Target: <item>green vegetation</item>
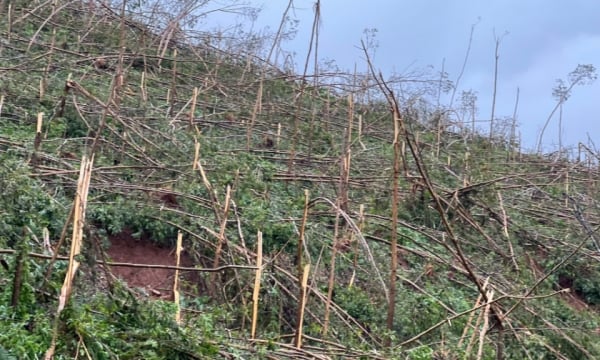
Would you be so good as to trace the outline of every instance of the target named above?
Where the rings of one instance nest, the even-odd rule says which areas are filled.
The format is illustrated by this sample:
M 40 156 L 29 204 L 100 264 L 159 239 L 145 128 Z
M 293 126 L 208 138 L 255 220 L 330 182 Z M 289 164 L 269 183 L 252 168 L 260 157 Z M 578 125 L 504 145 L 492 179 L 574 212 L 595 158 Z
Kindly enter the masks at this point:
M 55 340 L 54 359 L 282 359 L 286 358 L 437 359 L 566 359 L 599 358 L 600 284 L 598 277 L 598 154 L 582 146 L 576 159 L 521 153 L 514 139 L 477 134 L 434 109 L 426 95 L 448 90 L 435 79 L 424 78 L 401 107 L 402 129 L 394 138 L 394 121 L 383 89 L 367 74 L 320 76 L 315 81 L 298 78 L 267 64 L 248 38 L 227 50 L 220 35 L 188 30 L 184 20 L 166 26 L 161 15 L 139 8 L 109 9 L 88 1 L 35 3 L 12 1 L 9 16 L 0 17 L 0 359 L 41 359 Z M 199 271 L 182 270 L 179 303 L 133 288 L 112 276 L 106 252 L 116 237 L 174 248 L 180 232 L 186 257 Z M 82 156 L 94 156 L 81 252 L 76 258 L 81 264 L 64 312 L 57 312 L 71 246 L 72 214 Z M 251 339 L 254 283 L 260 231 L 262 235 L 262 272 L 255 339 Z M 300 291 L 299 270 L 309 264 L 301 348 L 295 347 Z M 216 265 L 225 267 L 216 273 L 203 271 Z M 0 0 L 0 10 L 6 14 L 9 3 Z M 394 282 L 389 279 L 397 260 L 398 267 Z M 386 318 L 391 302 L 396 316 Z M 397 257 L 391 257 L 395 237 Z

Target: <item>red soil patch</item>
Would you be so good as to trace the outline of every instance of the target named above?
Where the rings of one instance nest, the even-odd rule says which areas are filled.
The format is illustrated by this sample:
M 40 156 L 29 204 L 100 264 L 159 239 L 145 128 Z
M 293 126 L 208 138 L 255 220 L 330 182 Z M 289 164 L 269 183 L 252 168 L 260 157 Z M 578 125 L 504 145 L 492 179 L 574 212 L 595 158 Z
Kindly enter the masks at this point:
M 161 247 L 147 239 L 136 239 L 132 237 L 130 232 L 126 231 L 109 238 L 111 244 L 106 253 L 112 262 L 118 262 L 138 264 L 163 265 L 176 266 L 176 258 L 175 249 Z M 173 299 L 173 286 L 175 271 L 170 269 L 130 267 L 122 266 L 111 266 L 110 269 L 113 274 L 126 282 L 129 287 L 144 289 L 150 296 L 166 299 Z M 190 258 L 182 253 L 180 266 L 185 267 L 192 267 L 193 264 Z M 193 281 L 196 274 L 184 273 L 180 271 L 180 274 L 184 275 L 186 280 Z

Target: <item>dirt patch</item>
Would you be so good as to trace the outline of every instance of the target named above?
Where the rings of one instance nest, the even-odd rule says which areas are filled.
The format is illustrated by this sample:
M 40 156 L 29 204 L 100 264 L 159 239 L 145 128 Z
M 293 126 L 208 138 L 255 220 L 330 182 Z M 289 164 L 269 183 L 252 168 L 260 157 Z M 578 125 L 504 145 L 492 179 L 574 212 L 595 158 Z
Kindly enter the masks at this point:
M 161 247 L 154 243 L 148 239 L 135 239 L 128 230 L 117 235 L 109 237 L 110 246 L 106 253 L 112 262 L 118 262 L 138 264 L 163 265 L 168 265 L 172 266 L 176 265 L 176 258 L 175 249 Z M 111 266 L 110 269 L 113 274 L 126 282 L 129 287 L 141 289 L 150 296 L 165 299 L 173 299 L 173 284 L 176 270 L 156 268 L 146 268 L 119 266 Z M 197 281 L 197 274 L 189 272 L 185 273 L 179 272 L 187 282 L 193 283 Z M 189 256 L 182 254 L 180 266 L 187 267 L 194 267 L 193 263 Z

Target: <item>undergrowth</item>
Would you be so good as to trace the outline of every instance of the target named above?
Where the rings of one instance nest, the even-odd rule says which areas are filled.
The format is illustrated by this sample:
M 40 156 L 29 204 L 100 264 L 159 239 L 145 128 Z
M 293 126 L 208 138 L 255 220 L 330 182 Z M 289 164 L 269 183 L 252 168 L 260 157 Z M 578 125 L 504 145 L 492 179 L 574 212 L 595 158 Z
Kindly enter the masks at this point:
M 152 25 L 131 8 L 121 17 L 119 7 L 91 6 L 97 2 L 54 2 L 55 6 L 13 1 L 10 16 L 0 18 L 0 215 L 0 358 L 41 358 L 56 336 L 55 358 L 130 359 L 295 358 L 299 357 L 444 359 L 473 358 L 600 358 L 598 344 L 600 285 L 597 280 L 597 153 L 576 161 L 520 152 L 515 143 L 501 137 L 492 139 L 451 124 L 457 119 L 441 118 L 424 94 L 444 92 L 435 79 L 424 74 L 423 89 L 402 97 L 404 130 L 395 134 L 393 119 L 377 81 L 368 74 L 319 75 L 316 82 L 279 70 L 254 53 L 212 46 L 219 34 Z M 138 293 L 112 276 L 103 254 L 112 237 L 122 234 L 174 248 L 178 234 L 183 234 L 185 253 L 193 259 L 201 279 L 175 303 Z M 71 213 L 82 156 L 95 154 L 85 222 L 84 250 L 77 258 L 82 264 L 66 309 L 56 316 L 71 238 Z M 260 231 L 263 262 L 255 338 L 250 340 L 255 269 Z M 303 347 L 296 347 L 300 269 L 310 264 L 304 308 Z M 390 248 L 396 227 L 398 271 L 393 281 L 388 276 L 394 269 Z M 202 273 L 216 264 L 226 267 L 218 272 Z M 391 302 L 397 316 L 385 318 Z M 387 289 L 397 281 L 394 300 Z M 399 164 L 392 162 L 400 147 Z M 395 164 L 399 181 L 393 183 Z M 396 190 L 400 201 L 392 202 Z

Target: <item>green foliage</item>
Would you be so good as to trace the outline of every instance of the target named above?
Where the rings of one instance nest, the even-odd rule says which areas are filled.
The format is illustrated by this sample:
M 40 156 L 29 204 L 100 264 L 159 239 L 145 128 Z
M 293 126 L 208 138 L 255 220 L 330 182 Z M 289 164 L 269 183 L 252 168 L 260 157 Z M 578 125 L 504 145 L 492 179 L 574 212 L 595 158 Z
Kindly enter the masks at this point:
M 130 298 L 124 302 L 100 296 L 95 298 L 90 302 L 82 302 L 76 301 L 66 316 L 67 320 L 67 333 L 71 333 L 75 337 L 80 337 L 93 358 L 112 358 L 116 355 L 122 359 L 190 359 L 195 358 L 194 354 L 207 356 L 216 354 L 215 347 L 188 330 L 184 327 L 179 327 L 174 321 L 175 309 L 173 304 L 159 301 L 143 302 Z M 65 342 L 64 346 L 69 347 L 73 346 Z
M 408 353 L 408 359 L 413 360 L 429 360 L 434 358 L 434 351 L 431 347 L 427 346 L 421 346 L 414 349 L 411 349 Z
M 0 226 L 3 232 L 0 238 L 0 246 L 13 247 L 22 242 L 31 235 L 41 238 L 43 229 L 48 228 L 52 234 L 56 234 L 61 228 L 60 220 L 64 218 L 65 210 L 43 190 L 43 184 L 29 176 L 29 168 L 23 162 L 5 154 L 0 154 Z
M 0 357 L 39 358 L 49 345 L 52 321 L 67 262 L 52 263 L 53 275 L 42 285 L 49 261 L 27 255 L 44 252 L 41 234 L 48 228 L 51 244 L 56 244 L 74 197 L 80 155 L 90 152 L 91 137 L 98 139 L 86 218 L 86 241 L 99 235 L 101 239 L 126 234 L 171 246 L 179 229 L 185 230 L 187 253 L 202 267 L 212 263 L 227 186 L 232 187 L 232 205 L 224 229 L 227 243 L 222 250 L 222 264 L 253 265 L 256 233 L 263 231 L 265 269 L 259 305 L 259 331 L 265 344 L 245 342 L 251 306 L 253 270 L 235 269 L 216 274 L 218 293 L 200 299 L 183 292 L 184 323 L 176 325 L 174 304 L 135 297 L 121 284 L 101 288 L 83 266 L 70 303 L 59 319 L 57 358 L 132 359 L 216 358 L 225 350 L 230 358 L 267 358 L 296 330 L 297 288 L 295 252 L 307 188 L 313 199 L 340 199 L 340 155 L 349 113 L 346 88 L 353 89 L 355 113 L 363 115 L 361 139 L 355 126 L 350 141 L 351 155 L 347 214 L 359 225 L 358 206 L 365 205 L 365 223 L 360 228 L 367 241 L 356 247 L 345 220 L 340 222 L 344 244 L 338 250 L 334 303 L 363 325 L 360 331 L 332 315 L 330 337 L 350 350 L 366 350 L 355 358 L 382 351 L 377 340 L 389 335 L 394 345 L 441 322 L 440 326 L 406 348 L 389 349 L 389 358 L 450 359 L 470 357 L 455 345 L 467 325 L 467 316 L 444 322 L 450 315 L 471 309 L 478 295 L 458 253 L 422 180 L 423 169 L 437 193 L 447 201 L 444 210 L 464 258 L 480 279 L 507 294 L 521 294 L 569 254 L 582 231 L 563 201 L 565 190 L 587 204 L 584 216 L 592 225 L 598 223 L 595 170 L 525 154 L 523 162 L 506 161 L 507 144 L 489 142 L 489 137 L 467 131 L 453 118 L 447 118 L 460 130 L 446 131 L 423 94 L 436 94 L 444 89 L 438 89 L 403 87 L 401 96 L 412 99 L 401 107 L 425 169 L 418 168 L 409 148 L 404 152 L 400 185 L 399 220 L 410 225 L 398 227 L 402 264 L 398 286 L 394 329 L 385 330 L 386 296 L 375 276 L 374 263 L 386 282 L 390 266 L 392 143 L 393 128 L 388 106 L 372 88 L 363 92 L 361 74 L 345 85 L 346 76 L 320 77 L 316 88 L 302 84 L 244 54 L 262 52 L 254 42 L 227 55 L 223 34 L 199 33 L 197 38 L 181 31 L 189 20 L 181 19 L 172 35 L 161 26 L 170 22 L 160 18 L 146 28 L 145 2 L 125 4 L 133 17 L 122 23 L 114 13 L 81 2 L 61 3 L 59 10 L 25 1 L 12 1 L 15 13 L 11 42 L 0 43 L 0 68 L 5 69 L 0 87 L 3 98 L 0 126 L 0 247 L 13 250 L 0 268 Z M 525 331 L 504 340 L 507 358 L 554 358 L 553 350 L 568 358 L 594 357 L 600 357 L 600 349 L 593 334 L 600 322 L 595 306 L 600 304 L 599 269 L 588 251 L 537 286 L 535 296 L 553 292 L 567 279 L 574 295 L 591 307 L 579 312 L 561 296 L 524 300 L 537 314 L 518 307 L 508 321 Z M 325 201 L 311 203 L 305 230 L 304 263 L 311 263 L 310 287 L 324 289 L 331 255 L 335 212 Z M 323 324 L 307 320 L 324 314 L 323 300 L 309 291 L 305 333 L 319 337 Z M 34 162 L 32 155 L 37 112 L 44 112 L 44 137 Z M 17 259 L 22 259 L 22 286 L 17 307 L 10 306 Z M 200 143 L 200 160 L 210 185 L 192 167 L 196 143 Z M 494 358 L 492 334 L 488 335 L 483 358 Z M 117 71 L 123 50 L 123 83 L 116 89 Z M 456 190 L 473 185 L 478 191 L 460 197 Z M 95 266 L 92 251 L 83 247 L 88 266 Z M 81 87 L 68 89 L 65 99 L 65 82 L 69 77 Z M 195 113 L 190 115 L 194 87 L 198 89 Z M 504 298 L 498 306 L 510 306 L 515 299 Z M 261 109 L 257 112 L 257 94 L 262 88 Z M 532 200 L 532 188 L 545 196 Z M 7 29 L 6 17 L 0 17 L 0 28 Z M 351 275 L 355 281 L 352 287 L 343 286 Z M 210 277 L 199 275 L 198 288 Z M 107 60 L 103 67 L 92 61 L 96 58 Z M 96 134 L 105 114 L 106 126 Z M 556 89 L 569 93 L 564 83 Z M 594 72 L 583 67 L 579 75 Z M 549 330 L 548 322 L 562 331 Z M 40 80 L 45 92 L 40 100 Z M 493 184 L 478 184 L 496 178 Z
M 377 309 L 370 298 L 368 293 L 357 287 L 336 287 L 334 295 L 334 301 L 351 316 L 361 323 L 366 324 L 376 322 L 379 317 L 380 320 L 383 314 L 379 311 Z
M 144 207 L 140 208 L 137 202 L 118 196 L 114 198 L 114 202 L 102 202 L 95 204 L 91 204 L 89 208 L 89 218 L 96 227 L 104 231 L 109 235 L 116 235 L 125 231 L 131 232 L 135 238 L 147 238 L 161 244 L 172 244 L 177 235 L 177 229 L 164 221 L 167 220 L 178 220 L 176 215 L 169 213 L 161 213 L 160 209 L 152 207 Z
M 1 347 L 0 348 L 0 360 L 16 360 L 16 357 L 12 356 L 8 351 Z
M 590 262 L 583 259 L 576 259 L 567 266 L 563 267 L 557 274 L 556 279 L 556 285 L 570 288 L 576 295 L 581 297 L 587 304 L 594 305 L 600 305 L 600 280 L 597 275 L 600 271 L 600 265 L 596 262 Z
M 23 319 L 15 318 L 13 311 L 9 306 L 4 305 L 0 306 L 0 346 L 6 349 L 9 354 L 15 358 L 21 359 L 34 358 L 43 354 L 47 349 L 50 343 L 51 337 L 51 327 L 46 308 L 35 309 L 35 304 L 29 304 L 31 312 L 29 318 Z M 7 305 L 7 302 L 2 303 Z

